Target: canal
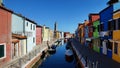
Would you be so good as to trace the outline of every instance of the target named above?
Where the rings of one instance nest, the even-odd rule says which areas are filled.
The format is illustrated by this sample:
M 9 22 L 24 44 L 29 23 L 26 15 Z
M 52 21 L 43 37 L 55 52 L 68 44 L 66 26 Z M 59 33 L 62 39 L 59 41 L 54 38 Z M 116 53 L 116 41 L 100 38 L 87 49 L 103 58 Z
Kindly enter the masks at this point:
M 77 68 L 76 65 L 75 59 L 72 59 L 74 60 L 67 62 L 69 61 L 66 61 L 65 55 L 66 47 L 65 49 L 66 44 L 63 44 L 59 45 L 56 49 L 56 53 L 54 54 L 48 54 L 50 55 L 46 58 L 45 58 L 44 62 L 43 60 L 42 62 L 39 66 L 38 68 Z

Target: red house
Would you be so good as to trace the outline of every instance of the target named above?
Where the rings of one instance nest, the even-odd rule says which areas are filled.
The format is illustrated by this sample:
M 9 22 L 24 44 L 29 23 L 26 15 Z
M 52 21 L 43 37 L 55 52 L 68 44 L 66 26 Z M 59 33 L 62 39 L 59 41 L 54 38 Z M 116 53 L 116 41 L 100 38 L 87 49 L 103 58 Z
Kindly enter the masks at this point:
M 11 43 L 12 38 L 11 27 L 11 17 L 12 11 L 9 10 L 5 8 L 0 6 L 0 67 L 5 63 L 11 60 L 11 47 L 12 41 Z
M 42 26 L 37 25 L 36 28 L 36 45 L 40 45 L 42 42 Z
M 95 13 L 91 13 L 93 14 L 89 14 L 89 22 L 88 27 L 89 31 L 88 32 L 88 36 L 91 41 L 89 44 L 89 45 L 92 49 L 92 45 L 93 39 L 92 41 L 93 37 L 93 33 L 94 27 L 93 26 L 93 22 L 99 19 L 100 18 L 99 14 Z
M 89 35 L 88 33 L 89 37 L 93 37 L 93 22 L 99 19 L 99 17 L 100 19 L 99 14 L 93 13 L 94 14 L 89 14 L 89 25 L 88 23 L 89 29 Z

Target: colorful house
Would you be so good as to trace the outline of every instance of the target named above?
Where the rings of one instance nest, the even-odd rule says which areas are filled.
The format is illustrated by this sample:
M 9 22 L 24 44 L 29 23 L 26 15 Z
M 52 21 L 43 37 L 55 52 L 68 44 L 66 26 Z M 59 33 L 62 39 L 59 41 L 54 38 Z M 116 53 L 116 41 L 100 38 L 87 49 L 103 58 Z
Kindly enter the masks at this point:
M 38 25 L 36 27 L 36 45 L 40 45 L 42 42 L 42 26 Z
M 36 23 L 33 21 L 27 18 L 25 18 L 23 30 L 24 29 L 23 33 L 24 32 L 25 32 L 25 36 L 27 36 L 27 52 L 30 52 L 36 45 Z
M 85 37 L 84 35 L 85 39 L 85 46 L 88 46 L 88 44 L 90 40 L 88 38 L 88 31 L 89 33 L 88 27 L 89 21 L 85 20 L 84 24 L 85 23 L 84 29 L 85 33 Z
M 113 18 L 115 25 L 115 30 L 113 32 L 113 41 L 112 39 L 113 46 L 112 51 L 113 49 L 112 55 L 112 59 L 113 59 L 118 62 L 120 63 L 120 34 L 119 36 L 120 32 L 120 7 L 118 10 L 114 11 Z M 120 5 L 120 2 L 118 2 L 119 3 Z
M 12 42 L 11 44 L 12 37 L 11 28 L 11 19 L 12 11 L 9 11 L 11 10 L 4 8 L 6 7 L 1 7 L 0 5 L 0 67 L 7 62 L 9 62 L 11 59 L 11 46 Z
M 78 35 L 80 43 L 81 43 L 82 39 L 82 28 L 83 24 L 81 23 L 79 24 L 78 25 Z
M 24 27 L 25 23 L 25 16 L 24 18 L 21 14 L 13 13 L 12 16 L 12 29 L 11 29 L 13 34 L 12 35 L 12 59 L 17 58 L 15 57 L 19 57 L 26 54 L 27 52 L 27 37 L 25 35 L 25 25 Z
M 54 31 L 50 29 L 49 31 L 50 41 L 54 40 Z
M 100 52 L 100 44 L 99 31 L 99 26 L 100 22 L 101 21 L 97 20 L 93 22 L 93 28 L 94 26 L 93 35 L 94 38 L 93 43 L 93 50 L 97 51 L 95 52 Z
M 18 57 L 22 56 L 26 54 L 26 44 L 27 38 L 28 37 L 17 34 L 12 34 L 12 47 L 11 45 L 12 49 L 11 47 L 12 51 L 12 59 L 14 59 Z
M 93 48 L 93 40 L 94 42 L 93 38 L 94 40 L 93 35 L 93 30 L 94 30 L 93 26 L 93 22 L 99 19 L 99 14 L 97 13 L 93 13 L 89 14 L 89 22 L 88 26 L 89 32 L 88 30 L 89 34 L 88 32 L 89 39 L 91 40 L 89 43 L 89 47 L 92 48 Z
M 51 41 L 49 39 L 49 27 L 47 27 L 44 25 L 42 29 L 42 34 L 43 42 Z
M 101 11 L 99 14 L 100 14 L 100 30 L 101 28 L 100 34 L 101 44 L 100 51 L 101 53 L 106 55 L 111 58 L 112 58 L 112 46 L 107 43 L 111 42 L 108 40 L 112 39 L 112 29 L 109 27 L 110 23 L 109 21 L 112 20 L 113 14 L 113 5 L 109 6 Z

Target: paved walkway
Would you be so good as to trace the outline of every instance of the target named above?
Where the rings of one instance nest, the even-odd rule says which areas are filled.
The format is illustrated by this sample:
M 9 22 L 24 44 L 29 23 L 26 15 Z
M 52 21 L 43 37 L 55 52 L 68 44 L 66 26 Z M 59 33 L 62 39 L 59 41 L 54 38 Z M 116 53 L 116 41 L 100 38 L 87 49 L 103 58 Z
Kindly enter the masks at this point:
M 91 68 L 120 68 L 120 63 L 119 63 L 115 61 L 110 58 L 109 58 L 106 56 L 96 52 L 89 48 L 85 46 L 81 45 L 79 41 L 75 39 L 72 39 L 72 45 L 76 52 L 77 52 L 77 56 L 78 54 L 80 59 L 81 59 L 81 55 L 84 59 L 87 58 L 87 64 L 88 62 L 87 66 L 88 64 Z M 91 64 L 92 65 L 92 63 L 97 64 L 95 65 L 94 66 L 90 66 L 90 62 Z
M 37 56 L 39 56 L 37 55 L 43 53 L 41 52 L 47 49 L 48 47 L 47 48 L 47 43 L 45 42 L 40 45 L 35 46 L 33 49 L 34 50 L 30 50 L 32 51 L 28 53 L 27 54 L 20 57 L 18 57 L 15 59 L 11 60 L 11 61 L 6 63 L 6 64 L 1 67 L 0 68 L 25 68 L 26 64 L 29 64 L 31 61 L 32 60 Z M 56 40 L 53 40 L 49 42 L 50 47 Z

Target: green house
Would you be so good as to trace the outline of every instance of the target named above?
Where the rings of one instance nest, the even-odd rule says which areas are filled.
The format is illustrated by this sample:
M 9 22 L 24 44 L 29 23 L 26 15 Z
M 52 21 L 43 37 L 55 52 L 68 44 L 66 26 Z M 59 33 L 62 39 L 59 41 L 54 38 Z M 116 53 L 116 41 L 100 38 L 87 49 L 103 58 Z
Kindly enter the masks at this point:
M 93 22 L 93 39 L 94 37 L 93 42 L 93 50 L 97 52 L 100 52 L 100 42 L 99 33 L 99 29 L 98 24 L 99 26 L 100 22 L 101 21 L 97 20 Z

